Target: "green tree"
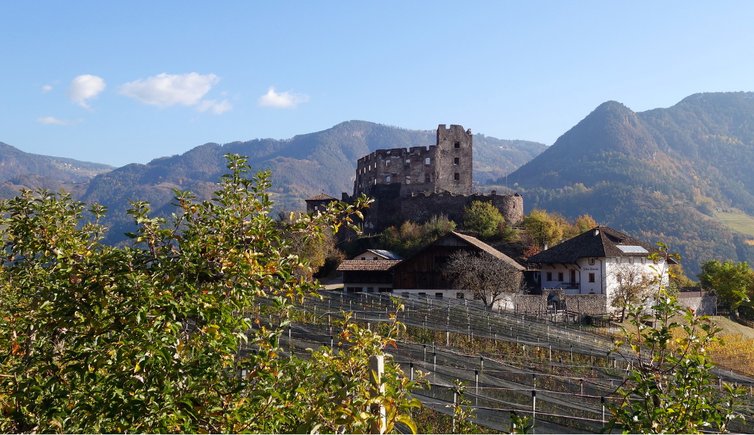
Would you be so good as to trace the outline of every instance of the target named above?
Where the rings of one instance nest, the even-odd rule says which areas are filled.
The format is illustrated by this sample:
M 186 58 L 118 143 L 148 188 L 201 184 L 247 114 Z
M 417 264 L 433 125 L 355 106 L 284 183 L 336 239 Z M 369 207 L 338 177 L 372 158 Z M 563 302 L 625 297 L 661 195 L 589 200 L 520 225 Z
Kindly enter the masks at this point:
M 565 219 L 556 214 L 552 214 L 540 209 L 534 209 L 524 219 L 522 224 L 533 245 L 540 249 L 551 246 L 561 241 L 566 230 L 566 224 Z
M 714 290 L 719 299 L 720 304 L 730 309 L 736 316 L 740 316 L 739 309 L 744 306 L 751 306 L 754 293 L 754 273 L 747 263 L 743 262 L 738 263 L 730 261 L 721 262 L 717 260 L 710 260 L 702 265 L 701 272 L 699 275 L 700 282 L 703 287 Z
M 669 288 L 675 291 L 679 291 L 685 287 L 693 287 L 699 284 L 688 278 L 685 271 L 680 263 L 669 265 L 668 269 L 669 281 Z
M 477 233 L 481 238 L 488 239 L 494 237 L 499 234 L 500 225 L 504 223 L 504 218 L 498 209 L 492 203 L 484 201 L 473 201 L 470 205 L 464 209 L 463 220 L 464 229 Z
M 426 222 L 421 226 L 421 230 L 424 244 L 428 244 L 453 231 L 456 229 L 456 223 L 443 214 L 439 215 L 434 215 Z
M 423 236 L 420 225 L 412 221 L 405 221 L 398 227 L 392 226 L 387 228 L 380 236 L 380 241 L 383 246 L 388 249 L 394 250 L 404 255 L 414 251 L 421 247 L 423 242 Z
M 85 220 L 84 206 L 65 195 L 26 192 L 0 204 L 0 432 L 16 432 L 358 432 L 372 426 L 379 417 L 373 407 L 385 408 L 387 431 L 400 421 L 410 425 L 409 412 L 417 403 L 408 396 L 411 385 L 388 356 L 382 390 L 367 388 L 372 378 L 366 359 L 390 345 L 401 325 L 393 322 L 385 338 L 345 320 L 340 349 L 313 350 L 308 360 L 285 356 L 278 340 L 300 301 L 313 294 L 317 286 L 306 273 L 312 266 L 289 242 L 319 238 L 326 227 L 336 232 L 343 223 L 348 224 L 361 205 L 333 204 L 328 212 L 313 217 L 301 215 L 283 225 L 270 218 L 269 173 L 261 173 L 249 179 L 246 159 L 229 155 L 229 170 L 211 201 L 197 202 L 190 193 L 176 192 L 176 201 L 180 211 L 169 220 L 151 217 L 147 203 L 135 202 L 129 212 L 138 225 L 131 247 L 111 247 L 100 242 L 104 229 L 97 223 L 105 211 L 96 205 Z
M 678 302 L 674 292 L 668 291 L 658 279 L 659 286 L 650 312 L 641 304 L 634 305 L 630 308 L 628 317 L 631 327 L 623 330 L 624 339 L 616 341 L 615 351 L 631 363 L 626 379 L 616 392 L 620 399 L 617 403 L 610 403 L 611 418 L 610 423 L 611 429 L 617 428 L 627 433 L 698 433 L 702 431 L 725 432 L 732 420 L 739 417 L 738 410 L 743 391 L 726 383 L 722 391 L 718 390 L 718 378 L 711 372 L 714 367 L 707 352 L 720 330 L 706 317 L 695 316 L 692 310 L 682 307 Z M 661 245 L 667 261 L 669 257 L 665 247 Z
M 392 226 L 386 229 L 380 236 L 380 240 L 381 246 L 387 249 L 393 250 L 404 255 L 408 255 L 423 247 L 450 232 L 455 230 L 456 224 L 444 215 L 436 215 L 431 217 L 428 221 L 420 225 L 410 221 L 405 221 L 398 227 Z
M 579 216 L 574 220 L 574 228 L 575 226 L 574 236 L 585 232 L 597 226 L 598 225 L 596 221 L 593 217 L 588 214 L 583 214 Z
M 718 390 L 718 381 L 712 372 L 713 366 L 707 353 L 708 346 L 717 340 L 716 335 L 719 331 L 708 318 L 695 316 L 691 310 L 682 308 L 674 295 L 662 289 L 652 307 L 652 314 L 645 314 L 642 307 L 634 307 L 628 316 L 633 330 L 623 332 L 630 351 L 619 350 L 632 364 L 626 380 L 617 391 L 620 401 L 609 406 L 612 414 L 611 425 L 627 433 L 698 433 L 702 431 L 725 432 L 731 420 L 736 417 L 742 391 L 726 383 L 722 392 Z M 618 349 L 622 349 L 624 342 L 618 341 Z

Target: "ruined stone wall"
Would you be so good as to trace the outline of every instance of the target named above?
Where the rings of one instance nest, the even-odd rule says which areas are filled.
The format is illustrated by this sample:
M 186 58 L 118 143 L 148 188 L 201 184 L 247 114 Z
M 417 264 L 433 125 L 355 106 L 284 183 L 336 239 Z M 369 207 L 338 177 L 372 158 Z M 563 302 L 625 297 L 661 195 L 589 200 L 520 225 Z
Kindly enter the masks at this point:
M 605 295 L 591 294 L 568 295 L 563 291 L 556 290 L 567 311 L 583 316 L 603 316 L 607 314 L 607 299 Z M 692 309 L 698 315 L 716 315 L 717 297 L 709 293 L 700 294 L 696 292 L 692 294 L 680 292 L 678 300 L 681 305 Z M 529 314 L 535 315 L 543 313 L 547 308 L 547 301 L 550 291 L 538 295 L 531 295 L 517 294 L 513 299 L 513 312 Z
M 605 295 L 568 295 L 561 293 L 561 302 L 565 303 L 565 310 L 576 313 L 582 316 L 600 316 L 606 314 L 606 305 L 607 301 Z M 514 311 L 518 313 L 523 313 L 535 315 L 540 314 L 545 312 L 547 308 L 547 300 L 549 293 L 538 295 L 526 295 L 518 294 L 514 299 L 515 306 Z
M 717 298 L 714 294 L 707 292 L 702 293 L 696 292 L 680 292 L 678 295 L 678 301 L 683 306 L 692 309 L 698 315 L 717 315 Z
M 443 214 L 460 225 L 462 225 L 464 209 L 474 201 L 481 201 L 490 202 L 501 212 L 508 223 L 514 225 L 520 223 L 523 218 L 523 198 L 519 195 L 476 194 L 470 195 L 456 195 L 445 192 L 433 194 L 417 193 L 404 197 L 399 194 L 398 190 L 406 186 L 391 185 L 380 185 L 374 186 L 370 195 L 375 198 L 375 202 L 367 211 L 365 228 L 371 232 L 379 232 L 392 225 L 398 225 L 404 221 L 409 220 L 418 223 L 422 223 L 428 220 L 433 216 Z
M 429 190 L 434 188 L 433 178 L 435 146 L 429 147 L 414 147 L 407 149 L 402 148 L 379 150 L 359 159 L 357 163 L 356 177 L 354 183 L 354 196 L 363 193 L 369 194 L 377 185 L 394 184 L 411 186 L 416 189 Z
M 493 192 L 489 197 L 493 204 L 502 214 L 508 224 L 513 225 L 519 224 L 524 219 L 524 206 L 523 197 L 517 193 L 510 195 L 498 195 Z

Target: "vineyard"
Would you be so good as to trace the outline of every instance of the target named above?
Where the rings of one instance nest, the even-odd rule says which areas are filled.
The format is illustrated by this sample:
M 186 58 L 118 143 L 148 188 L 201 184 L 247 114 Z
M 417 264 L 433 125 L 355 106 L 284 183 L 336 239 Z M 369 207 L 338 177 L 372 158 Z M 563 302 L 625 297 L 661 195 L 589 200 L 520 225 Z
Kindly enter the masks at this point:
M 408 376 L 417 377 L 422 373 L 427 387 L 414 393 L 426 406 L 445 414 L 452 414 L 452 405 L 460 400 L 455 381 L 460 380 L 465 386 L 463 397 L 474 411 L 476 423 L 491 430 L 509 431 L 511 412 L 532 417 L 536 433 L 565 433 L 602 432 L 609 415 L 605 405 L 617 399 L 615 393 L 634 361 L 624 358 L 604 329 L 537 319 L 511 313 L 488 311 L 473 302 L 462 300 L 409 299 L 397 298 L 406 308 L 397 313 L 399 321 L 406 325 L 406 331 L 390 354 Z M 322 292 L 322 298 L 310 298 L 301 306 L 294 323 L 283 335 L 281 345 L 287 351 L 304 357 L 308 348 L 339 347 L 337 321 L 346 312 L 352 312 L 355 320 L 367 328 L 380 328 L 395 312 L 396 302 L 388 295 L 360 293 Z M 747 420 L 736 422 L 730 429 L 741 432 L 753 432 L 754 406 L 751 399 L 754 392 L 754 379 L 726 371 L 716 370 L 720 382 L 736 383 L 746 389 L 746 409 L 741 410 Z

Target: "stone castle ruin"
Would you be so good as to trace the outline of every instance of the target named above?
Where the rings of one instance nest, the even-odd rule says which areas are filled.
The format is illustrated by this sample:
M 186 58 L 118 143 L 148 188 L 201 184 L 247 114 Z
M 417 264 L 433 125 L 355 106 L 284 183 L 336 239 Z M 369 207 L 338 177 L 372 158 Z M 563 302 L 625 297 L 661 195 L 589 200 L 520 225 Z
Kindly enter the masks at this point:
M 508 195 L 472 193 L 473 149 L 472 132 L 459 125 L 446 126 L 442 124 L 437 127 L 437 140 L 435 145 L 376 150 L 358 160 L 352 197 L 343 192 L 343 200 L 347 201 L 363 193 L 375 200 L 365 214 L 364 230 L 368 233 L 379 232 L 392 225 L 399 225 L 407 219 L 421 224 L 433 216 L 443 214 L 460 224 L 463 220 L 463 211 L 474 200 L 491 202 L 502 214 L 509 224 L 518 224 L 523 218 L 523 198 L 518 194 Z M 308 205 L 316 205 L 307 201 Z
M 468 195 L 472 193 L 472 135 L 470 130 L 465 131 L 461 125 L 451 125 L 449 129 L 444 125 L 440 125 L 437 130 L 437 144 L 428 147 L 418 146 L 407 149 L 402 148 L 378 150 L 358 160 L 353 193 L 355 197 L 363 193 L 371 196 L 371 192 L 378 190 L 380 186 L 394 185 L 398 188 L 400 197 L 409 197 L 416 194 L 432 194 L 445 192 L 456 195 Z

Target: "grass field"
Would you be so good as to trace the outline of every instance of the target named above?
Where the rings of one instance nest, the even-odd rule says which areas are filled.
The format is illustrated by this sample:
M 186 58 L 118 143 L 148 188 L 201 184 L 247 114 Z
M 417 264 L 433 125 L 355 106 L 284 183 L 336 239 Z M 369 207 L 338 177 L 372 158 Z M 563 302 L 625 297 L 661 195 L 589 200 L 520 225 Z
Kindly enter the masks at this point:
M 749 236 L 754 237 L 754 217 L 753 217 L 742 212 L 716 212 L 715 217 L 731 229 L 735 231 Z M 754 244 L 753 240 L 751 244 Z

